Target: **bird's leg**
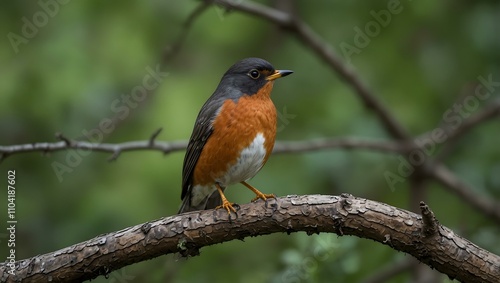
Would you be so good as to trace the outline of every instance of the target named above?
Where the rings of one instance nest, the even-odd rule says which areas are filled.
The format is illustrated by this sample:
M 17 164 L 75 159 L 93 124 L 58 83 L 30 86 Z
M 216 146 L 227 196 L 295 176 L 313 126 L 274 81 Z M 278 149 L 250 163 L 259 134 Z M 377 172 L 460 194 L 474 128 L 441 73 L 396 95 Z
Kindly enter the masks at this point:
M 252 198 L 252 202 L 257 200 L 260 199 L 267 201 L 267 199 L 271 198 L 275 198 L 277 197 L 273 194 L 265 194 L 261 192 L 246 182 L 244 181 L 240 182 L 249 189 L 253 191 L 256 195 L 256 196 L 253 200 Z
M 230 203 L 226 198 L 220 185 L 216 183 L 215 185 L 220 195 L 222 200 L 222 204 L 216 207 L 215 209 L 223 208 L 227 210 L 229 215 L 231 212 L 232 211 L 236 213 L 236 209 L 233 207 L 234 203 Z

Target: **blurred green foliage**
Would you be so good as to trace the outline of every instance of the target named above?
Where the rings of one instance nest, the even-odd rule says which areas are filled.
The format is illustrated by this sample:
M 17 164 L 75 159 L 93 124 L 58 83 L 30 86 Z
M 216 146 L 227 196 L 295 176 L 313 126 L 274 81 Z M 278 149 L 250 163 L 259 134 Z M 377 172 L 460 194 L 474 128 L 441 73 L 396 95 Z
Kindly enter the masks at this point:
M 276 83 L 273 96 L 278 111 L 296 116 L 288 121 L 280 120 L 278 140 L 304 140 L 323 137 L 348 136 L 370 139 L 390 139 L 374 115 L 365 109 L 353 90 L 293 36 L 263 20 L 236 12 L 227 13 L 221 8 L 211 7 L 196 20 L 179 53 L 165 65 L 166 75 L 154 90 L 126 115 L 112 107 L 125 106 L 121 95 L 130 95 L 160 63 L 161 54 L 174 43 L 182 31 L 183 23 L 199 1 L 69 1 L 4 1 L 0 10 L 0 32 L 3 36 L 0 47 L 0 144 L 7 145 L 55 141 L 54 134 L 58 132 L 75 139 L 98 127 L 103 120 L 123 114 L 116 127 L 103 139 L 110 143 L 147 139 L 158 127 L 164 127 L 159 140 L 186 140 L 189 136 L 198 110 L 215 88 L 223 72 L 235 61 L 250 56 L 264 57 L 278 68 L 295 70 L 295 74 Z M 500 82 L 500 1 L 400 1 L 395 12 L 376 24 L 376 17 L 398 1 L 292 1 L 293 10 L 333 47 L 389 108 L 398 120 L 415 136 L 443 124 L 444 113 L 472 92 L 480 76 Z M 108 162 L 109 155 L 95 152 L 77 158 L 72 150 L 44 155 L 35 153 L 12 156 L 0 163 L 1 175 L 11 168 L 17 171 L 17 258 L 21 259 L 56 250 L 91 238 L 97 235 L 176 213 L 180 203 L 182 151 L 164 156 L 157 152 L 140 151 L 124 153 L 114 162 Z M 203 248 L 201 256 L 184 260 L 173 254 L 130 266 L 110 274 L 110 281 L 127 282 L 355 282 L 405 257 L 386 246 L 362 239 L 323 234 L 310 236 L 301 233 L 289 235 L 277 234 Z M 409 209 L 408 182 L 400 183 L 392 191 L 384 177 L 385 170 L 397 171 L 398 155 L 359 151 L 332 150 L 323 152 L 274 156 L 251 183 L 266 193 L 286 194 L 336 194 L 346 192 Z M 459 141 L 446 163 L 480 194 L 500 199 L 500 150 L 498 146 L 500 122 L 496 119 L 479 126 Z M 442 223 L 490 251 L 500 254 L 498 225 L 437 184 L 428 183 L 427 201 Z M 243 187 L 236 184 L 227 191 L 230 200 L 244 204 L 254 196 Z M 54 162 L 75 165 L 59 179 L 53 168 Z M 481 108 L 498 99 L 499 92 L 497 88 L 490 98 L 481 102 Z M 361 49 L 357 30 L 365 31 L 371 27 Z M 404 282 L 410 276 L 404 273 L 390 282 Z M 2 238 L 0 257 L 6 257 L 5 242 Z M 346 57 L 345 44 L 357 49 Z M 106 282 L 101 276 L 96 282 Z

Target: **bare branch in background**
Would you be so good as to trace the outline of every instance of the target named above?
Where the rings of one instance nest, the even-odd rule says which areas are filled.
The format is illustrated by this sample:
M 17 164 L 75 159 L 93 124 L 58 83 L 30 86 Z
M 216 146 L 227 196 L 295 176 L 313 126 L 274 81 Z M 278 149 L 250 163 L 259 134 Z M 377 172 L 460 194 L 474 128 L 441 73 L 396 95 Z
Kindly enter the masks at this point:
M 0 146 L 0 154 L 2 154 L 0 161 L 11 155 L 34 152 L 48 153 L 73 149 L 79 149 L 112 153 L 113 155 L 110 159 L 115 160 L 122 152 L 142 150 L 160 151 L 165 154 L 183 150 L 187 147 L 187 141 L 175 141 L 167 142 L 155 140 L 160 131 L 155 131 L 149 140 L 139 141 L 133 141 L 115 144 L 107 143 L 92 143 L 84 141 L 71 140 L 67 138 L 63 141 L 51 143 L 39 143 L 4 146 Z M 281 141 L 277 141 L 273 153 L 275 154 L 312 152 L 321 150 L 342 149 L 360 149 L 377 151 L 390 153 L 393 152 L 403 152 L 409 149 L 407 145 L 400 143 L 388 141 L 380 141 L 364 140 L 352 138 L 327 138 L 314 140 L 289 142 Z
M 486 215 L 490 217 L 498 223 L 500 223 L 500 203 L 493 198 L 482 196 L 471 187 L 461 180 L 445 166 L 440 164 L 435 164 L 428 174 L 444 187 L 448 189 L 476 209 Z
M 443 160 L 453 151 L 455 143 L 462 137 L 470 131 L 483 123 L 500 116 L 500 100 L 498 100 L 482 109 L 477 113 L 463 121 L 458 127 L 453 130 L 451 129 L 445 129 L 448 131 L 447 135 L 447 139 L 439 154 L 436 157 L 437 160 Z
M 199 6 L 193 10 L 184 23 L 182 29 L 178 38 L 173 44 L 165 48 L 164 52 L 161 57 L 161 63 L 162 69 L 170 62 L 171 62 L 181 49 L 185 41 L 190 30 L 194 23 L 212 4 L 203 2 L 198 5 Z

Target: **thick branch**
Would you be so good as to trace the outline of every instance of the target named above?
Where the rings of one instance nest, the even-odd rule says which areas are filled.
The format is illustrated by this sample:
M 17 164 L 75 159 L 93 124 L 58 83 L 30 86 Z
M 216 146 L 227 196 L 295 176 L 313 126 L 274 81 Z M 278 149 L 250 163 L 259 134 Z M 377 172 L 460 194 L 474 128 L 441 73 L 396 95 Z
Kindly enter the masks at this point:
M 202 247 L 237 239 L 274 233 L 304 231 L 310 234 L 325 232 L 335 233 L 340 236 L 351 235 L 370 239 L 389 246 L 396 250 L 408 253 L 437 270 L 463 282 L 498 282 L 500 277 L 500 257 L 480 248 L 467 240 L 453 233 L 450 229 L 438 224 L 436 233 L 432 235 L 422 234 L 423 222 L 419 215 L 378 202 L 353 197 L 349 195 L 335 196 L 309 195 L 311 196 L 289 196 L 271 200 L 265 205 L 263 201 L 242 205 L 238 213 L 238 217 L 232 216 L 230 220 L 225 210 L 208 210 L 176 215 L 124 229 L 120 231 L 99 236 L 91 240 L 74 245 L 55 252 L 16 262 L 14 271 L 15 275 L 8 275 L 9 266 L 0 263 L 0 282 L 46 282 L 50 279 L 55 282 L 91 279 L 128 265 L 166 254 L 178 252 L 185 256 L 197 255 Z

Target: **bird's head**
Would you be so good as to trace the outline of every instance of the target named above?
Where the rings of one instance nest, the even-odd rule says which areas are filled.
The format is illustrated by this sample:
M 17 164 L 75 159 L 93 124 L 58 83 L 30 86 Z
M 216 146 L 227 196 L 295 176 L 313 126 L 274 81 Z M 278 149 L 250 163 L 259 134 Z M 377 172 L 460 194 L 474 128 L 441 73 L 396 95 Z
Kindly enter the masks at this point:
M 269 83 L 273 83 L 276 79 L 286 76 L 294 72 L 293 71 L 287 70 L 276 70 L 270 63 L 263 59 L 257 58 L 246 58 L 236 63 L 228 69 L 221 79 L 220 86 L 229 87 L 233 89 L 237 89 L 242 93 L 248 95 L 252 95 L 256 93 L 265 85 Z

